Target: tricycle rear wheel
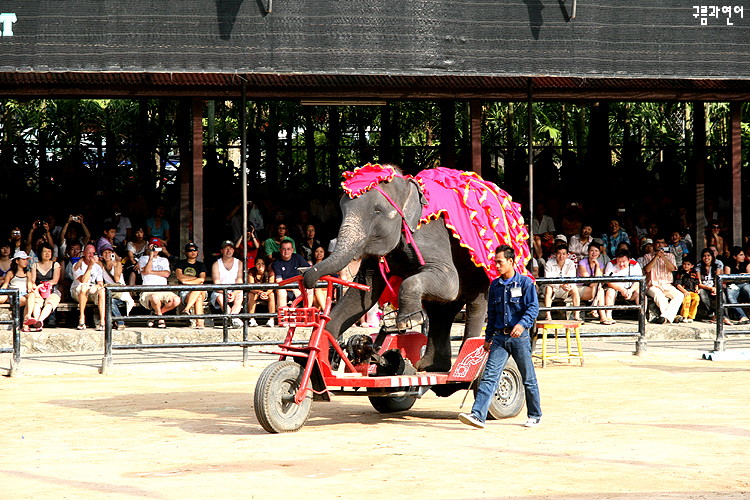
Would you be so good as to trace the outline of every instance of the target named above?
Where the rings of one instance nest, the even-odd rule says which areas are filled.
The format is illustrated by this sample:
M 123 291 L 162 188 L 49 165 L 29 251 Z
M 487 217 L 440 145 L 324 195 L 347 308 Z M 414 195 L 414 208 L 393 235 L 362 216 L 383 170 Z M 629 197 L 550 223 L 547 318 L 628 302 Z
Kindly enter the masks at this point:
M 254 407 L 257 419 L 262 427 L 269 433 L 293 432 L 299 430 L 306 422 L 311 411 L 312 393 L 308 392 L 300 404 L 294 403 L 294 398 L 300 388 L 300 381 L 304 368 L 299 364 L 293 361 L 285 361 L 278 361 L 268 366 L 261 374 L 256 385 L 254 396 Z
M 398 397 L 394 396 L 386 396 L 382 397 L 368 396 L 369 399 L 374 409 L 381 413 L 390 413 L 410 410 L 415 403 L 418 397 L 414 396 L 402 396 Z
M 502 419 L 514 417 L 520 413 L 523 408 L 525 401 L 525 395 L 522 377 L 520 372 L 512 357 L 508 359 L 502 374 L 494 396 L 490 404 L 487 417 L 489 419 Z M 474 385 L 474 397 L 478 389 L 478 380 Z M 481 373 L 478 379 L 481 380 Z

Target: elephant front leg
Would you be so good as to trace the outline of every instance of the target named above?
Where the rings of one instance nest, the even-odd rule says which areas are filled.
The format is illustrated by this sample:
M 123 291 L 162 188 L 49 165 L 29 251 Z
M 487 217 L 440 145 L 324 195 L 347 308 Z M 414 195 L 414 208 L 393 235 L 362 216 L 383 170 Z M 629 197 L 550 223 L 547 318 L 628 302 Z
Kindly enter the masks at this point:
M 397 327 L 403 330 L 417 326 L 423 323 L 426 317 L 426 313 L 422 308 L 422 300 L 442 302 L 450 302 L 456 299 L 458 292 L 458 275 L 454 267 L 424 267 L 420 272 L 405 279 L 399 288 L 399 312 L 397 316 Z

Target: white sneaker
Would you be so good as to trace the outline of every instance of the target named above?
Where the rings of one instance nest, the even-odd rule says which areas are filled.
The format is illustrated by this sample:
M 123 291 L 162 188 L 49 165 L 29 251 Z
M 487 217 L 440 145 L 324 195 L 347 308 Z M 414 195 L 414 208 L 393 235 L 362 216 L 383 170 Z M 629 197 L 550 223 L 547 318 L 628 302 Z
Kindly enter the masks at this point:
M 270 317 L 265 326 L 270 327 L 274 327 L 274 319 Z
M 248 323 L 248 326 L 253 327 L 257 327 L 258 325 L 255 319 L 253 318 L 251 318 Z
M 542 419 L 538 418 L 530 417 L 523 426 L 529 428 L 534 427 L 540 425 L 540 420 Z
M 242 328 L 243 324 L 241 320 L 236 318 L 233 318 L 232 321 L 232 327 L 235 328 Z
M 481 421 L 471 413 L 460 413 L 458 416 L 459 421 L 467 425 L 478 428 L 483 429 L 485 426 L 484 422 Z

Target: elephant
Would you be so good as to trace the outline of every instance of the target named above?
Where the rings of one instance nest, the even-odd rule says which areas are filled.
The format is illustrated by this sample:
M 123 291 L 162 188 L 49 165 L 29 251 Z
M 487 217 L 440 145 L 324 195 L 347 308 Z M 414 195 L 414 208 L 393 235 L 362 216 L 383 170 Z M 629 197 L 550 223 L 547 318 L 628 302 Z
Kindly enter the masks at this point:
M 321 276 L 338 273 L 353 260 L 362 259 L 355 281 L 369 285 L 370 291 L 348 290 L 332 309 L 327 329 L 337 339 L 376 303 L 388 285 L 381 269 L 383 258 L 390 274 L 403 278 L 398 293 L 397 326 L 402 329 L 411 328 L 427 320 L 428 339 L 425 351 L 415 368 L 421 371 L 447 372 L 451 366 L 450 329 L 455 316 L 466 306 L 464 339 L 480 335 L 487 313 L 487 295 L 490 279 L 486 271 L 473 262 L 469 251 L 452 234 L 443 215 L 425 222 L 422 218 L 426 200 L 419 182 L 413 178 L 401 175 L 398 167 L 391 165 L 376 166 L 397 172 L 385 182 L 377 177 L 370 185 L 349 196 L 344 195 L 340 203 L 343 215 L 335 248 L 331 255 L 304 273 L 304 285 L 311 288 Z

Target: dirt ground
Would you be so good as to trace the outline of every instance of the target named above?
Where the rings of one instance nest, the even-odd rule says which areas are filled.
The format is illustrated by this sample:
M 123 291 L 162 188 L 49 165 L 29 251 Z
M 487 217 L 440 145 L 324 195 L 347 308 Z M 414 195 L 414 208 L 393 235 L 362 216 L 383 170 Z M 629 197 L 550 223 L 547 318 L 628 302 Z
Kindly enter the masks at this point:
M 1 432 L 0 437 L 0 491 L 3 498 L 109 498 L 410 498 L 613 499 L 628 498 L 750 498 L 750 361 L 703 361 L 694 356 L 657 354 L 635 357 L 622 352 L 588 357 L 585 366 L 557 364 L 538 370 L 544 415 L 540 428 L 524 429 L 524 414 L 509 420 L 490 422 L 484 431 L 465 427 L 456 418 L 464 392 L 442 399 L 429 393 L 405 414 L 376 414 L 366 398 L 338 397 L 331 403 L 315 402 L 308 424 L 298 433 L 270 435 L 258 425 L 251 405 L 255 380 L 271 359 L 256 355 L 250 368 L 230 367 L 159 371 L 155 366 L 104 376 L 94 373 L 0 377 Z

